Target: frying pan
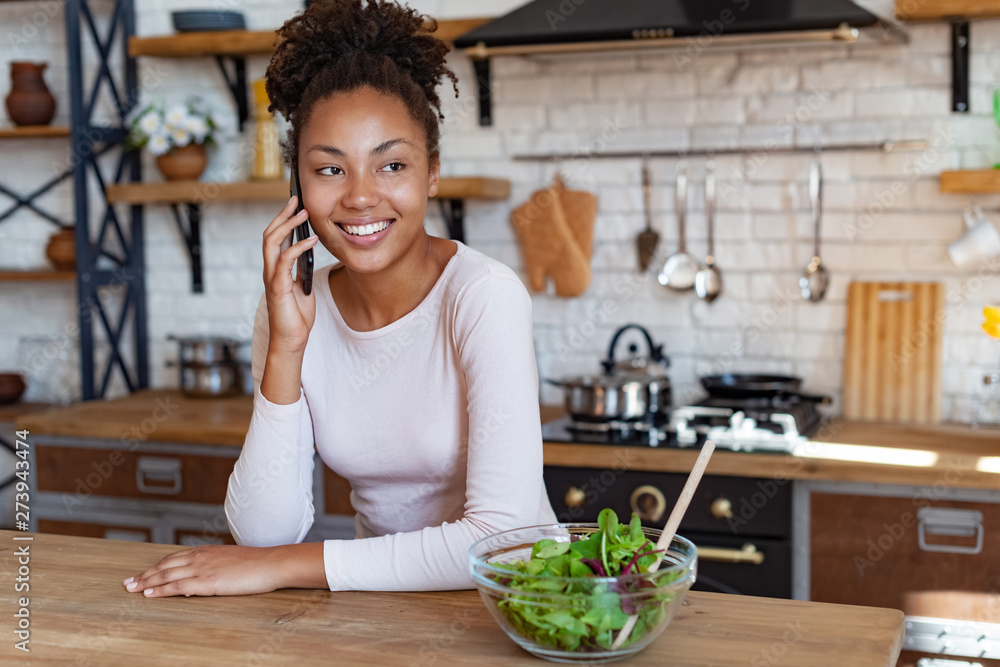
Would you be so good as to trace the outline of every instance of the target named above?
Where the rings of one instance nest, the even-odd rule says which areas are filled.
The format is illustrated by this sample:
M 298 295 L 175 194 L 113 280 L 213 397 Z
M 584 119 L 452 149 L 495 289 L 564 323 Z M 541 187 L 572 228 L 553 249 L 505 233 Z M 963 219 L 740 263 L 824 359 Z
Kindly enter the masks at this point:
M 769 397 L 784 395 L 793 395 L 805 400 L 826 403 L 830 401 L 829 397 L 807 395 L 799 392 L 802 382 L 802 378 L 791 376 L 747 374 L 723 374 L 701 377 L 699 381 L 712 398 L 746 398 Z

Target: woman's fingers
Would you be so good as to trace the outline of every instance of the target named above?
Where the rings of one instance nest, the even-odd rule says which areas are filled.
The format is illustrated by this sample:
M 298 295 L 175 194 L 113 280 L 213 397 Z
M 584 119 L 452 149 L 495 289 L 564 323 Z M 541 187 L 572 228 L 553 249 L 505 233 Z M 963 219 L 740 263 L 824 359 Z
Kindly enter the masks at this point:
M 314 233 L 313 235 L 296 243 L 286 250 L 281 253 L 276 264 L 274 274 L 271 276 L 272 282 L 278 278 L 292 280 L 291 275 L 292 266 L 299 256 L 314 246 L 319 239 Z
M 304 210 L 288 217 L 279 224 L 265 232 L 263 239 L 263 253 L 265 269 L 265 275 L 269 277 L 275 272 L 278 260 L 282 253 L 281 245 L 293 232 L 295 228 L 303 223 L 308 217 L 308 211 Z
M 130 583 L 144 580 L 161 570 L 170 567 L 177 567 L 187 563 L 195 549 L 193 547 L 175 552 L 164 557 L 154 565 L 138 575 L 128 578 L 122 582 L 128 588 Z
M 182 566 L 164 568 L 152 573 L 148 576 L 138 578 L 126 585 L 126 589 L 132 592 L 144 592 L 149 589 L 164 585 L 173 581 L 188 578 L 194 576 L 195 572 L 193 568 L 186 564 Z
M 192 577 L 174 581 L 158 586 L 146 588 L 143 595 L 150 598 L 182 595 L 186 596 L 197 595 L 201 595 L 210 596 L 215 594 L 207 590 L 202 579 L 195 577 Z

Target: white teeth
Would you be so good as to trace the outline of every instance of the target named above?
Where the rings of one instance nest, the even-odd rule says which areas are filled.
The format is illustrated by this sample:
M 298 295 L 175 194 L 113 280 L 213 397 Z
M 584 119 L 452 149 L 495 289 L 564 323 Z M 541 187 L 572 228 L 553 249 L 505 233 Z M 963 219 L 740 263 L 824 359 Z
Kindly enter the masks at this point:
M 388 221 L 381 221 L 381 222 L 358 226 L 342 226 L 346 231 L 352 235 L 365 236 L 384 230 L 391 223 Z

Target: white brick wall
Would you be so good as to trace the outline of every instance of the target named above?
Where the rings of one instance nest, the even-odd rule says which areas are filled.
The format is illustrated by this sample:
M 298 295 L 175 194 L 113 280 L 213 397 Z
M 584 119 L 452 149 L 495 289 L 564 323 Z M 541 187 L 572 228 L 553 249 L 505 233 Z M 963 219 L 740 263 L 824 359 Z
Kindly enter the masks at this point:
M 949 30 L 945 24 L 913 25 L 910 44 L 702 53 L 688 62 L 669 53 L 586 55 L 495 59 L 494 128 L 477 126 L 471 66 L 461 53 L 450 58 L 460 77 L 461 99 L 445 97 L 443 174 L 492 174 L 513 180 L 510 202 L 467 204 L 467 243 L 522 271 L 521 256 L 508 221 L 509 211 L 554 175 L 556 165 L 510 160 L 518 153 L 584 150 L 610 127 L 615 130 L 606 150 L 676 149 L 821 142 L 846 143 L 917 137 L 935 142 L 935 149 L 916 154 L 830 153 L 824 155 L 824 257 L 832 276 L 829 297 L 818 305 L 798 297 L 797 280 L 811 253 L 811 223 L 805 185 L 809 155 L 722 156 L 715 160 L 720 180 L 716 252 L 726 280 L 724 295 L 712 305 L 666 291 L 652 277 L 635 276 L 635 236 L 644 226 L 638 159 L 562 164 L 573 185 L 599 194 L 592 287 L 578 300 L 557 299 L 548 292 L 534 296 L 535 339 L 542 377 L 594 371 L 616 325 L 631 321 L 645 323 L 673 358 L 672 375 L 679 395 L 691 397 L 699 373 L 724 369 L 799 373 L 810 391 L 839 393 L 848 285 L 852 279 L 944 280 L 949 293 L 944 384 L 946 417 L 968 420 L 982 373 L 1000 366 L 1000 346 L 978 332 L 982 304 L 1000 301 L 1000 278 L 988 272 L 958 272 L 949 263 L 944 246 L 963 229 L 962 208 L 976 201 L 996 219 L 1000 196 L 941 195 L 936 180 L 941 169 L 986 167 L 1000 160 L 1000 133 L 992 118 L 992 91 L 1000 74 L 1000 21 L 976 21 L 972 27 L 971 115 L 950 114 Z M 189 266 L 172 219 L 165 207 L 147 207 L 146 246 L 148 304 L 154 386 L 175 386 L 175 374 L 162 366 L 176 355 L 167 333 L 244 333 L 261 291 L 259 237 L 275 206 L 219 204 L 206 206 L 203 225 L 205 294 L 191 295 Z M 17 367 L 23 338 L 57 335 L 76 320 L 71 285 L 12 285 L 0 285 L 0 309 L 18 316 L 0 318 L 0 367 Z M 227 118 L 232 104 L 213 62 L 142 59 L 143 99 L 175 100 L 195 90 Z M 67 119 L 64 27 L 61 13 L 32 33 L 24 24 L 27 5 L 0 2 L 0 23 L 33 34 L 17 46 L 0 46 L 5 62 L 19 57 L 50 61 L 47 79 L 60 104 L 56 123 Z M 56 139 L 3 143 L 0 161 L 3 182 L 24 191 L 50 171 L 51 164 L 65 158 L 65 144 Z M 0 226 L 0 267 L 44 267 L 44 245 L 51 227 L 23 212 Z M 669 253 L 676 245 L 673 183 L 677 160 L 651 160 L 653 220 Z M 440 18 L 495 15 L 521 4 L 521 0 L 418 0 L 413 5 Z M 249 167 L 237 150 L 249 139 L 231 132 L 213 154 L 207 178 L 241 180 Z M 688 236 L 692 253 L 705 253 L 702 189 L 704 159 L 688 159 L 691 186 Z M 139 34 L 162 34 L 171 31 L 169 11 L 191 5 L 185 0 L 137 0 Z M 239 4 L 252 28 L 274 28 L 287 17 L 287 5 L 255 0 Z M 44 203 L 66 215 L 71 209 L 71 190 L 63 186 Z M 436 206 L 428 209 L 428 230 L 444 234 Z M 263 75 L 266 58 L 252 58 L 249 64 L 251 78 Z M 604 323 L 597 316 L 606 300 L 614 300 L 616 312 Z M 542 400 L 558 403 L 560 391 L 543 385 Z M 0 95 L 6 95 L 7 76 L 0 76 Z M 158 178 L 147 160 L 147 179 Z M 319 265 L 333 261 L 321 252 Z

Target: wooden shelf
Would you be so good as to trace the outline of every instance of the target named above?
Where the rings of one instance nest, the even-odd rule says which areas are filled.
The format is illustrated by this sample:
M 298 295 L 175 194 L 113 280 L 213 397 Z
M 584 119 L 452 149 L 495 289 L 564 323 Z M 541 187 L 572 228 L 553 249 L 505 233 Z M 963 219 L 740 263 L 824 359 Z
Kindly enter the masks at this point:
M 146 56 L 173 58 L 183 58 L 221 55 L 228 56 L 268 55 L 273 52 L 275 44 L 275 31 L 257 31 L 235 30 L 231 31 L 197 32 L 151 37 L 130 37 L 129 42 L 129 53 L 131 57 Z M 483 18 L 460 19 L 439 21 L 437 31 L 433 34 L 449 44 L 457 37 L 490 20 L 487 16 Z
M 70 128 L 66 126 L 61 126 L 37 125 L 35 126 L 25 126 L 0 128 L 0 139 L 19 138 L 52 137 L 66 137 L 70 135 Z
M 896 14 L 899 19 L 906 21 L 938 21 L 958 17 L 969 19 L 976 19 L 1000 17 L 1000 0 L 922 0 L 918 2 L 911 0 L 896 0 Z
M 940 191 L 947 193 L 985 194 L 1000 193 L 1000 169 L 984 169 L 980 170 L 947 171 L 942 172 L 940 178 Z
M 40 269 L 42 270 L 0 270 L 0 282 L 47 282 L 74 281 L 76 278 L 76 272 L 72 271 L 61 271 Z
M 287 181 L 273 181 L 218 183 L 194 181 L 181 181 L 147 184 L 109 185 L 106 190 L 107 200 L 112 203 L 142 204 L 165 203 L 207 203 L 215 201 L 287 201 L 289 191 Z M 510 185 L 508 180 L 482 177 L 465 177 L 461 178 L 441 178 L 437 199 L 476 199 L 501 200 L 509 197 Z

